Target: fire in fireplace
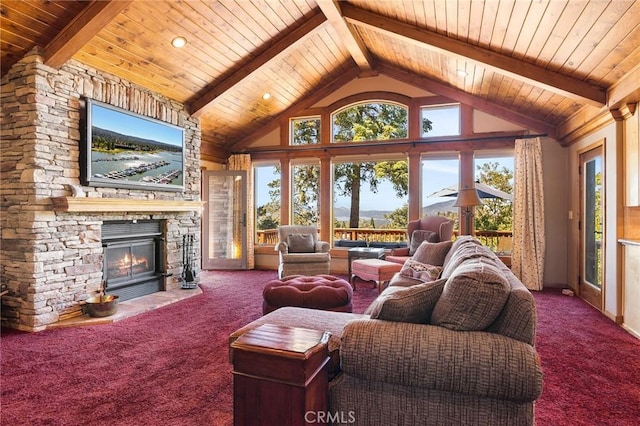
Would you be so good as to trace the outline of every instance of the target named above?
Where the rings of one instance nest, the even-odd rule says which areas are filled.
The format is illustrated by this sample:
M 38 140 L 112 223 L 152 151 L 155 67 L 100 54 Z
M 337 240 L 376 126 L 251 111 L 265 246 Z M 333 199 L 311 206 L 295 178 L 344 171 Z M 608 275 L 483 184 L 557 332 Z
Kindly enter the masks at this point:
M 102 243 L 104 250 L 103 277 L 107 294 L 120 296 L 120 301 L 126 300 L 164 290 L 164 241 L 163 224 L 161 220 L 140 220 L 138 221 L 111 221 L 103 223 L 102 232 Z

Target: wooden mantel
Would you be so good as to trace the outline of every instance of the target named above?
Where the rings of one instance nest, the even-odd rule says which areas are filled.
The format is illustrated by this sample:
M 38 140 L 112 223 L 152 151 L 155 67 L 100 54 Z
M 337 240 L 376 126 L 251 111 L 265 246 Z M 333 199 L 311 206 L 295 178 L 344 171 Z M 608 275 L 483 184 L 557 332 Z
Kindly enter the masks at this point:
M 198 201 L 153 200 L 137 199 L 103 198 L 77 197 L 56 197 L 52 199 L 53 211 L 64 212 L 170 212 L 193 211 L 199 211 L 203 208 L 204 202 Z

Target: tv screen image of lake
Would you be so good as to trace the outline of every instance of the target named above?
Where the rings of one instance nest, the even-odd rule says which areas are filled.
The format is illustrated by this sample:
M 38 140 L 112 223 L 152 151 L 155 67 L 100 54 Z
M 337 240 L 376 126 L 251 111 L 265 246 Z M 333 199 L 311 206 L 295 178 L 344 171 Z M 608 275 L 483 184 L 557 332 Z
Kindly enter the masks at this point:
M 110 149 L 100 148 L 92 143 L 91 162 L 91 173 L 93 177 L 144 183 L 183 185 L 183 160 L 182 147 L 175 146 L 154 141 L 152 148 L 147 140 L 143 145 L 130 140 L 127 144 L 126 148 L 120 147 Z

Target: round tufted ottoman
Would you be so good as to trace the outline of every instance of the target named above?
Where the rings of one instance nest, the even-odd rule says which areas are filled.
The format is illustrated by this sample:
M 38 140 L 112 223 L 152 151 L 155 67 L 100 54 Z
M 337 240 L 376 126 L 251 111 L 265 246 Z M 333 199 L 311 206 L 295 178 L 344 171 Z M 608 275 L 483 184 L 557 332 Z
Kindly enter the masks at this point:
M 347 312 L 352 312 L 352 299 L 353 291 L 351 285 L 345 280 L 329 275 L 304 276 L 300 275 L 292 275 L 279 280 L 273 280 L 267 283 L 263 291 L 263 315 L 285 306 L 303 307 L 330 311 Z

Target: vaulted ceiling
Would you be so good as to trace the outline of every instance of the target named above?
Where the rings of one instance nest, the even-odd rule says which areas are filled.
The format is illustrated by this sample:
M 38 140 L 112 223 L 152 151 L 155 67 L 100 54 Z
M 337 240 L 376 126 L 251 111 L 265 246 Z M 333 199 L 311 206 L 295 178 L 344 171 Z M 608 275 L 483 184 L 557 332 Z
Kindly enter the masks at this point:
M 303 110 L 351 80 L 383 74 L 493 114 L 562 140 L 581 123 L 621 104 L 640 100 L 640 1 L 526 0 L 353 0 L 336 2 L 332 0 L 209 0 L 28 1 L 3 0 L 0 5 L 1 59 L 2 75 L 34 46 L 43 48 L 45 64 L 58 68 L 71 58 L 140 85 L 187 105 L 189 112 L 202 120 L 203 158 L 224 159 L 228 153 L 246 148 L 269 122 Z M 186 37 L 187 45 L 179 50 L 170 45 L 176 36 Z M 273 95 L 268 101 L 261 97 L 266 91 Z

